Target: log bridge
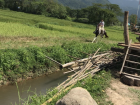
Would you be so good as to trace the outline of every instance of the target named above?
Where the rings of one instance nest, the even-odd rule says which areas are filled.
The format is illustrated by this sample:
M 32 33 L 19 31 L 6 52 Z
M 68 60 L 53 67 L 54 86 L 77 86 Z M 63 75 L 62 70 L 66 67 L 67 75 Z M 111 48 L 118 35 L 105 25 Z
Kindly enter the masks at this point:
M 58 93 L 57 93 L 51 98 L 41 105 L 47 105 L 45 104 L 49 103 L 55 98 L 62 94 L 62 92 L 69 90 L 72 86 L 73 86 L 79 81 L 89 76 L 90 75 L 92 77 L 99 71 L 107 67 L 111 67 L 114 63 L 118 62 L 118 56 L 117 56 L 118 54 L 119 53 L 110 51 L 106 52 L 98 53 L 100 49 L 100 47 L 94 54 L 90 54 L 83 52 L 81 52 L 90 56 L 87 58 L 82 59 L 74 57 L 70 55 L 68 55 L 68 56 L 73 58 L 77 60 L 64 64 L 62 64 L 56 61 L 51 58 L 46 56 L 49 59 L 55 63 L 57 63 L 60 67 L 61 68 L 67 68 L 69 71 L 63 73 L 65 74 L 73 72 L 74 73 L 70 76 L 69 76 L 67 80 L 66 80 L 58 86 L 56 88 L 58 91 Z

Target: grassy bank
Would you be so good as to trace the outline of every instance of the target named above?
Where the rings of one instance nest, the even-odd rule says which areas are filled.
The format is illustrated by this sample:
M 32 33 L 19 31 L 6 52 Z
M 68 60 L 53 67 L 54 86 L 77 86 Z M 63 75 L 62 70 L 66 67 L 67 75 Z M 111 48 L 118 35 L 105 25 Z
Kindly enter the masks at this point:
M 30 47 L 18 49 L 4 49 L 0 51 L 0 80 L 4 81 L 3 82 L 8 80 L 12 81 L 16 81 L 19 78 L 25 78 L 31 75 L 29 74 L 32 73 L 36 73 L 38 76 L 49 71 L 53 66 L 60 67 L 58 66 L 57 66 L 51 61 L 46 58 L 46 56 L 48 56 L 61 63 L 61 65 L 74 60 L 76 60 L 68 56 L 69 55 L 76 57 L 80 59 L 88 57 L 88 55 L 80 52 L 93 53 L 100 47 L 102 49 L 99 51 L 108 51 L 111 47 L 112 46 L 117 46 L 114 44 L 107 45 L 103 43 L 94 44 L 90 43 L 87 44 L 83 43 L 73 42 L 71 43 L 65 43 L 60 46 L 41 47 Z
M 106 88 L 109 87 L 110 82 L 111 78 L 111 74 L 108 70 L 108 72 L 103 70 L 104 71 L 102 71 L 98 73 L 92 78 L 90 76 L 87 78 L 81 81 L 78 81 L 78 83 L 68 90 L 64 92 L 56 98 L 55 98 L 49 103 L 45 105 L 55 105 L 56 102 L 69 92 L 72 88 L 79 87 L 85 88 L 90 94 L 95 101 L 96 101 L 98 105 L 113 105 L 110 101 L 106 101 L 107 96 L 105 92 Z M 24 99 L 24 104 L 22 105 L 40 105 L 44 103 L 46 101 L 54 96 L 58 91 L 54 89 L 53 91 L 46 91 L 46 95 L 37 95 L 35 92 L 33 96 L 29 96 L 25 101 Z M 27 100 L 28 98 L 28 102 Z

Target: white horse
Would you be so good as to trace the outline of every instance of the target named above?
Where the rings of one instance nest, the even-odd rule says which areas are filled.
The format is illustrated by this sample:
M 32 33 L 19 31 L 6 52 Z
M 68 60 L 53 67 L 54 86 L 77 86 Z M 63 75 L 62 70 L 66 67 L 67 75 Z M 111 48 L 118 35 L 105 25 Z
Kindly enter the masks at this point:
M 104 27 L 100 25 L 97 30 L 97 28 L 96 26 L 97 31 L 96 29 L 95 35 L 96 33 L 96 35 L 93 40 L 92 43 L 96 40 L 97 40 L 97 36 L 100 35 L 102 39 L 105 34 L 106 38 L 108 37 L 106 32 L 105 31 Z

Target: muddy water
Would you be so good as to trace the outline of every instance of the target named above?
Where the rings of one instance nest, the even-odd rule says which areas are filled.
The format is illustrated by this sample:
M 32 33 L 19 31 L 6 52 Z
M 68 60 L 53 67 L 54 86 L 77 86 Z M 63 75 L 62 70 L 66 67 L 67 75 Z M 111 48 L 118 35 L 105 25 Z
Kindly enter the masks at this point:
M 46 92 L 46 90 L 51 89 L 53 87 L 57 86 L 59 82 L 60 83 L 64 81 L 65 80 L 66 80 L 68 75 L 64 75 L 62 71 L 59 71 L 47 76 L 44 76 L 33 79 L 31 79 L 27 81 L 25 81 L 18 83 L 19 93 L 20 93 L 20 97 L 23 99 L 27 98 L 28 94 L 32 95 L 34 94 L 32 93 L 36 91 L 37 94 L 45 94 Z M 17 86 L 15 85 L 8 85 L 10 86 L 6 86 L 0 87 L 0 105 L 15 105 L 15 103 L 19 103 L 18 93 Z M 28 93 L 27 90 L 30 90 Z M 31 92 L 32 90 L 33 92 Z

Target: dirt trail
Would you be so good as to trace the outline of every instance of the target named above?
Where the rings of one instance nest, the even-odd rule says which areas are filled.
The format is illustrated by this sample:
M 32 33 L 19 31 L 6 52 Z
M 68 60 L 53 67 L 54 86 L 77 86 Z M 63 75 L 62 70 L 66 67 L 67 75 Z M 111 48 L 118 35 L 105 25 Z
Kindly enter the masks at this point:
M 126 85 L 122 83 L 117 79 L 113 79 L 111 82 L 111 86 L 106 90 L 106 92 L 109 97 L 107 100 L 111 101 L 114 105 L 132 105 L 136 102 L 138 102 L 138 95 L 130 91 L 130 88 L 140 90 L 140 87 L 130 86 Z

